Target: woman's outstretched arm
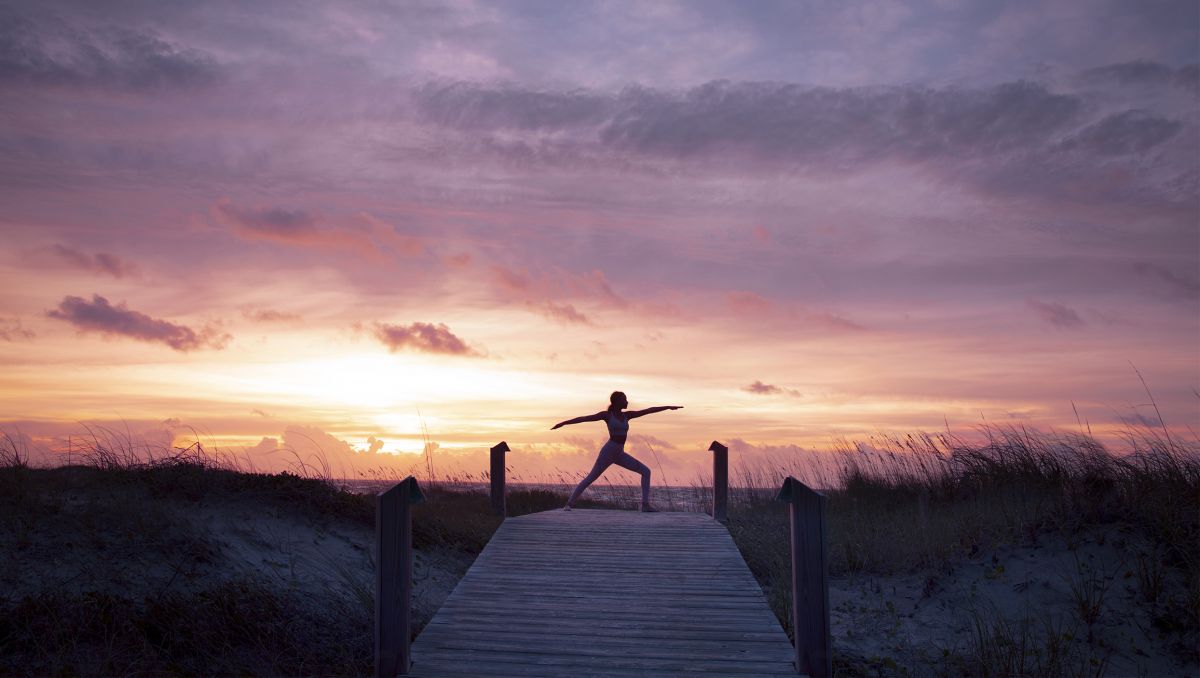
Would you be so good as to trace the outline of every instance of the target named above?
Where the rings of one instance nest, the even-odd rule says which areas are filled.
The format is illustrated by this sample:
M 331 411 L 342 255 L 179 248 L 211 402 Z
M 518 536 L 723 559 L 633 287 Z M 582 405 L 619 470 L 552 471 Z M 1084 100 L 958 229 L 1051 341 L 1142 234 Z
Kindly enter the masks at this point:
M 626 418 L 629 419 L 635 418 L 663 411 L 670 410 L 682 409 L 683 406 L 658 406 L 636 411 L 631 411 L 626 414 Z
M 606 413 L 602 411 L 592 415 L 587 415 L 578 417 L 560 422 L 554 425 L 551 430 L 554 430 L 566 425 L 570 425 L 579 423 L 604 420 Z

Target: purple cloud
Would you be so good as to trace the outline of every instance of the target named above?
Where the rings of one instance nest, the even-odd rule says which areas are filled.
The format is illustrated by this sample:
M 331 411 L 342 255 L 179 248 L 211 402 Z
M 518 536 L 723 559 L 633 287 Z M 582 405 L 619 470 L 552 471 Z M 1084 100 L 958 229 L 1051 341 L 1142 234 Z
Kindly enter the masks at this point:
M 1177 273 L 1166 266 L 1148 262 L 1140 262 L 1134 265 L 1134 270 L 1141 275 L 1151 277 L 1165 283 L 1172 296 L 1193 299 L 1200 298 L 1200 281 L 1195 276 Z
M 1065 149 L 1083 148 L 1101 156 L 1122 155 L 1142 153 L 1168 140 L 1180 131 L 1182 123 L 1159 116 L 1144 110 L 1132 109 L 1110 115 L 1085 128 L 1061 145 Z
M 54 255 L 61 260 L 79 269 L 91 272 L 106 274 L 118 279 L 138 274 L 137 267 L 131 263 L 125 261 L 114 255 L 102 252 L 91 255 L 81 251 L 62 244 L 56 244 L 48 249 Z
M 233 205 L 227 201 L 221 201 L 215 208 L 219 215 L 245 234 L 267 238 L 288 241 L 304 241 L 320 234 L 317 217 L 301 210 L 290 210 L 278 207 L 256 208 L 243 208 Z
M 977 156 L 1036 146 L 1079 121 L 1085 107 L 1077 96 L 1049 91 L 1045 85 L 1027 81 L 1009 82 L 982 89 L 934 88 L 907 86 L 864 88 L 813 87 L 784 83 L 715 81 L 679 92 L 646 88 L 627 88 L 612 96 L 584 90 L 554 92 L 510 86 L 487 86 L 459 83 L 418 89 L 413 96 L 424 120 L 443 126 L 469 130 L 593 131 L 604 146 L 624 151 L 680 158 L 724 156 L 730 152 L 749 153 L 760 159 L 824 161 L 834 154 L 845 159 L 865 160 L 881 157 Z
M 434 325 L 429 323 L 415 322 L 406 326 L 382 323 L 374 323 L 374 334 L 390 351 L 407 350 L 438 354 L 466 356 L 482 356 L 482 353 L 468 346 L 466 342 L 451 332 L 445 324 Z
M 1129 86 L 1170 85 L 1194 89 L 1200 79 L 1200 68 L 1195 64 L 1174 68 L 1161 63 L 1144 60 L 1134 60 L 1085 70 L 1081 75 L 1085 81 L 1116 84 Z
M 93 295 L 91 302 L 79 297 L 66 296 L 56 309 L 45 312 L 48 317 L 65 321 L 73 325 L 82 332 L 95 332 L 103 335 L 128 337 L 147 342 L 162 343 L 177 351 L 184 352 L 205 348 L 221 350 L 232 337 L 209 326 L 198 332 L 185 326 L 154 318 L 137 311 L 129 310 L 123 303 L 113 307 L 104 296 Z
M 1044 302 L 1033 299 L 1028 299 L 1027 303 L 1043 321 L 1059 329 L 1075 329 L 1083 327 L 1086 323 L 1075 310 L 1063 304 L 1055 302 Z

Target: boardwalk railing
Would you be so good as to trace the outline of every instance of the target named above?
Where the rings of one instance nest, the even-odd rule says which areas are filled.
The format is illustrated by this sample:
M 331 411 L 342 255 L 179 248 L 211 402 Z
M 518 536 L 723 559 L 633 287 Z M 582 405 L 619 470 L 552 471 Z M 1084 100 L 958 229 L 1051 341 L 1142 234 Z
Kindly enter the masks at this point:
M 728 447 L 714 440 L 708 449 L 713 453 L 713 511 L 711 515 L 714 519 L 723 523 L 727 521 L 728 503 Z M 490 449 L 489 469 L 490 489 L 490 503 L 494 514 L 503 517 L 507 515 L 506 508 L 506 454 L 510 449 L 506 442 L 502 441 Z
M 490 493 L 492 510 L 495 515 L 506 516 L 505 461 L 505 453 L 510 449 L 506 442 L 502 441 L 490 449 Z
M 815 677 L 832 676 L 827 557 L 826 497 L 789 476 L 776 498 L 789 506 L 794 643 L 791 647 L 726 530 L 694 514 L 668 512 L 657 514 L 600 511 L 546 512 L 505 521 L 412 649 L 410 645 L 413 559 L 411 506 L 425 499 L 416 479 L 411 476 L 377 496 L 376 523 L 375 675 L 475 675 L 492 661 L 525 675 L 561 675 L 600 662 L 613 670 L 662 675 L 715 670 L 781 676 L 785 670 Z M 724 523 L 728 508 L 728 448 L 714 440 L 713 519 Z M 491 448 L 492 510 L 505 516 L 505 442 Z M 629 578 L 630 591 L 578 595 L 595 581 L 595 573 L 619 566 Z
M 415 478 L 410 476 L 388 490 L 377 495 L 376 508 L 375 674 L 377 678 L 408 674 L 411 663 L 410 648 L 413 557 L 412 548 L 411 506 L 425 499 Z
M 728 448 L 717 441 L 713 441 L 708 449 L 713 452 L 713 509 L 712 518 L 723 523 L 727 521 L 728 493 Z
M 789 504 L 792 572 L 792 622 L 794 633 L 795 666 L 798 673 L 814 677 L 832 676 L 832 661 L 827 558 L 826 497 L 790 476 L 785 479 L 777 500 Z

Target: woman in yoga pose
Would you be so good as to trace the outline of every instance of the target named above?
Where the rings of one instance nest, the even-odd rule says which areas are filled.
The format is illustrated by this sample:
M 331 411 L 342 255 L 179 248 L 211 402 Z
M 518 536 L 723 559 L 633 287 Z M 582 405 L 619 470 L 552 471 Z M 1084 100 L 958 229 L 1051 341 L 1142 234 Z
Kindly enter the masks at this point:
M 616 391 L 611 394 L 609 409 L 594 414 L 578 417 L 557 423 L 550 430 L 554 430 L 566 425 L 596 421 L 605 421 L 611 438 L 601 449 L 592 470 L 580 482 L 571 494 L 563 510 L 570 510 L 577 497 L 613 463 L 640 474 L 642 495 L 641 512 L 654 512 L 649 503 L 650 469 L 638 460 L 624 451 L 629 425 L 629 420 L 661 411 L 681 409 L 683 406 L 659 406 L 636 411 L 622 412 L 629 404 L 624 392 Z

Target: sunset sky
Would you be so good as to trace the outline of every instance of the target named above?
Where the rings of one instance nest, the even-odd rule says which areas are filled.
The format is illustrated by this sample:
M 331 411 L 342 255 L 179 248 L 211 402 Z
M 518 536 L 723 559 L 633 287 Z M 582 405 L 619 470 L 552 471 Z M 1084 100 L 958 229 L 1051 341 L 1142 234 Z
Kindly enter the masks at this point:
M 414 459 L 426 440 L 476 463 L 485 448 L 505 439 L 537 473 L 587 466 L 605 437 L 600 423 L 549 431 L 558 420 L 602 410 L 612 389 L 625 390 L 633 407 L 685 405 L 633 423 L 630 452 L 656 455 L 678 477 L 703 461 L 709 440 L 736 441 L 743 452 L 827 447 L 841 437 L 1007 423 L 1099 434 L 1158 422 L 1135 366 L 1174 432 L 1200 429 L 1200 4 L 1184 2 L 660 2 L 35 2 L 0 6 L 0 428 L 41 452 L 99 425 L 152 442 L 246 448 L 271 467 L 269 450 L 317 445 L 339 463 L 376 463 L 385 452 Z

